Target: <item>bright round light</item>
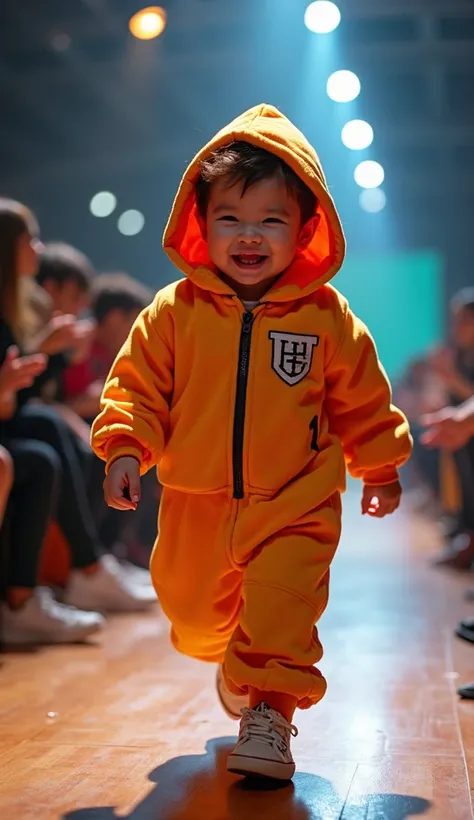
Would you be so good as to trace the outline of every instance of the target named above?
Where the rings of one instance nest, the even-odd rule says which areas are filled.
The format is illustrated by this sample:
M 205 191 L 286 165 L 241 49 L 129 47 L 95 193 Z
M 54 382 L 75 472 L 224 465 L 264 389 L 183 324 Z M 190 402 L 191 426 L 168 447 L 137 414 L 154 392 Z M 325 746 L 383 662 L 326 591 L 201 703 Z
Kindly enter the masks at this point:
M 145 222 L 145 218 L 141 212 L 132 209 L 121 214 L 118 221 L 118 228 L 119 232 L 126 236 L 133 236 L 138 234 L 143 228 Z
M 101 218 L 108 217 L 114 211 L 117 204 L 117 200 L 113 193 L 103 191 L 96 194 L 91 200 L 89 206 L 91 212 L 93 216 Z
M 342 143 L 348 148 L 352 150 L 361 150 L 365 149 L 371 145 L 374 138 L 374 134 L 372 126 L 364 120 L 352 120 L 345 124 L 341 133 Z
M 334 3 L 327 0 L 317 0 L 309 5 L 306 10 L 304 19 L 306 27 L 313 33 L 322 34 L 331 32 L 337 28 L 341 20 L 341 14 L 338 7 Z
M 349 102 L 357 98 L 361 89 L 360 81 L 356 74 L 347 70 L 340 70 L 333 73 L 329 78 L 327 82 L 327 94 L 333 100 L 340 103 L 344 103 Z
M 365 189 L 360 192 L 359 201 L 362 209 L 370 213 L 377 213 L 383 210 L 386 204 L 386 194 L 382 189 L 377 187 L 378 188 Z
M 138 11 L 129 21 L 129 28 L 132 35 L 141 40 L 150 40 L 155 38 L 162 34 L 166 26 L 167 15 L 164 8 L 156 6 L 151 6 Z
M 51 40 L 51 44 L 54 50 L 58 52 L 64 52 L 68 50 L 71 44 L 71 38 L 68 34 L 64 33 L 58 33 L 53 36 Z
M 354 172 L 354 178 L 356 182 L 360 187 L 368 189 L 377 188 L 383 183 L 385 176 L 384 170 L 380 163 L 371 160 L 367 160 L 358 164 Z

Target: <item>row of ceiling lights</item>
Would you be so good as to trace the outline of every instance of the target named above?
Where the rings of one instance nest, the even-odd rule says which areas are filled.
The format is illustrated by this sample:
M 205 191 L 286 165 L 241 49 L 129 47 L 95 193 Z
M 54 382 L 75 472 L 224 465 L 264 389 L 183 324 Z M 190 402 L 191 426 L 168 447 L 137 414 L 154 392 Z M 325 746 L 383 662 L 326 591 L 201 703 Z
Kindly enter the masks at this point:
M 385 179 L 385 174 L 382 164 L 372 160 L 365 160 L 357 165 L 354 172 L 355 182 L 363 189 L 359 198 L 360 204 L 363 209 L 373 213 L 381 211 L 385 206 L 387 200 L 384 192 L 380 187 Z M 327 34 L 333 32 L 339 25 L 341 21 L 341 14 L 337 5 L 329 0 L 316 0 L 308 5 L 305 14 L 305 24 L 310 31 L 316 34 Z M 361 91 L 361 83 L 356 74 L 347 70 L 341 70 L 333 73 L 329 78 L 327 84 L 327 95 L 337 103 L 347 103 L 356 99 Z M 374 132 L 372 126 L 364 120 L 352 120 L 344 125 L 341 134 L 341 138 L 344 145 L 351 150 L 365 150 L 374 142 Z
M 384 170 L 380 163 L 367 159 L 358 164 L 353 174 L 356 184 L 363 189 L 360 195 L 360 204 L 363 209 L 370 212 L 378 212 L 384 208 L 386 200 L 385 194 L 380 188 L 385 176 Z M 316 0 L 309 4 L 305 11 L 304 20 L 306 27 L 315 34 L 327 34 L 335 30 L 341 22 L 341 14 L 337 5 L 329 0 Z M 138 39 L 147 40 L 153 39 L 162 34 L 166 26 L 167 16 L 165 9 L 158 6 L 151 6 L 138 11 L 129 21 L 130 32 Z M 361 83 L 356 74 L 347 70 L 340 70 L 335 72 L 328 78 L 326 90 L 329 98 L 338 103 L 347 103 L 357 99 L 361 90 Z M 344 145 L 351 150 L 357 151 L 369 148 L 375 138 L 372 126 L 364 120 L 354 119 L 345 124 L 341 133 L 341 138 Z

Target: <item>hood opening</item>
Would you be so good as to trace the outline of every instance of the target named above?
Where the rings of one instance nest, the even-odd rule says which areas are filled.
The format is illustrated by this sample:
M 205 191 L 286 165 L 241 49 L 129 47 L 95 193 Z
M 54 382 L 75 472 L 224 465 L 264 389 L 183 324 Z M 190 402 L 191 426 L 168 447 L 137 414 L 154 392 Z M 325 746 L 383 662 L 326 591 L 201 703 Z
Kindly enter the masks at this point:
M 272 288 L 272 298 L 286 299 L 297 298 L 319 287 L 331 279 L 341 267 L 345 252 L 345 242 L 342 227 L 318 158 L 313 148 L 301 133 L 288 119 L 272 106 L 261 105 L 247 111 L 216 135 L 199 153 L 190 164 L 181 182 L 165 232 L 163 242 L 164 249 L 173 263 L 198 285 L 212 291 L 220 292 L 229 290 L 218 278 L 209 257 L 207 244 L 200 231 L 194 187 L 199 176 L 200 162 L 213 151 L 235 141 L 246 141 L 277 155 L 290 166 L 318 198 L 317 212 L 320 217 L 318 228 L 309 246 L 295 258 L 293 263 Z

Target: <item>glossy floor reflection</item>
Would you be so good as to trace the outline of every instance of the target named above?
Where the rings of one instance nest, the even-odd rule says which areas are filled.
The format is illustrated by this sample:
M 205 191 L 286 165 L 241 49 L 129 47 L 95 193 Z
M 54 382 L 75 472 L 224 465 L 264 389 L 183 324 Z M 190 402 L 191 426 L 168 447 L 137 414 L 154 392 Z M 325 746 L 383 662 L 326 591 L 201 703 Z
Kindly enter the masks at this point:
M 293 785 L 267 790 L 225 773 L 225 757 L 234 740 L 235 726 L 221 713 L 213 691 L 213 670 L 176 654 L 169 646 L 166 621 L 158 614 L 116 618 L 102 639 L 91 645 L 6 653 L 0 656 L 0 818 L 7 820 L 250 820 L 400 820 L 419 816 L 439 820 L 469 820 L 472 816 L 468 775 L 474 764 L 474 703 L 459 703 L 455 693 L 458 684 L 474 678 L 474 648 L 453 638 L 453 627 L 459 618 L 474 612 L 474 605 L 463 603 L 462 594 L 470 580 L 430 569 L 428 559 L 437 548 L 436 532 L 427 522 L 403 513 L 386 522 L 367 521 L 360 516 L 358 495 L 347 495 L 344 536 L 333 570 L 331 605 L 320 627 L 326 650 L 323 667 L 330 686 L 325 701 L 309 713 L 296 713 L 301 736 L 293 743 L 298 769 Z

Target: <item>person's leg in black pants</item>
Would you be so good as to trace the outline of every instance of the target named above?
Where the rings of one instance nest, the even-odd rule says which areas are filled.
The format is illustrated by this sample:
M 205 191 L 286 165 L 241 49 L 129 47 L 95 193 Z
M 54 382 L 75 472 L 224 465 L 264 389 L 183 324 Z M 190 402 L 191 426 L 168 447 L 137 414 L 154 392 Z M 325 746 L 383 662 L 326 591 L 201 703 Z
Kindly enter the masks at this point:
M 59 457 L 61 463 L 62 475 L 59 492 L 56 519 L 69 544 L 72 562 L 72 568 L 65 592 L 65 602 L 81 610 L 112 611 L 139 611 L 147 608 L 156 598 L 152 589 L 139 588 L 122 572 L 118 563 L 112 556 L 104 556 L 97 530 L 94 524 L 88 499 L 82 461 L 77 449 L 77 438 L 54 408 L 36 404 L 23 407 L 20 412 L 8 426 L 8 435 L 13 438 L 36 438 L 51 445 Z
M 37 584 L 38 563 L 45 535 L 56 500 L 60 473 L 60 461 L 54 449 L 41 441 L 29 440 L 10 440 L 7 445 L 13 460 L 14 470 L 14 479 L 7 510 L 7 522 L 9 549 L 7 580 L 8 588 L 34 589 Z
M 62 474 L 58 497 L 57 512 L 57 520 L 70 546 L 73 568 L 85 568 L 95 564 L 102 554 L 100 540 L 94 524 L 87 496 L 84 475 L 74 442 L 74 434 L 60 416 L 51 407 L 33 404 L 22 408 L 12 421 L 8 423 L 8 436 L 12 438 L 33 438 L 48 444 L 53 448 L 60 460 Z
M 6 603 L 1 608 L 1 639 L 8 644 L 60 643 L 81 641 L 102 627 L 104 620 L 101 615 L 72 609 L 55 601 L 50 589 L 37 587 L 38 565 L 43 542 L 54 507 L 61 476 L 60 460 L 53 447 L 43 442 L 29 438 L 25 439 L 6 440 L 6 446 L 13 460 L 14 478 L 1 535 L 6 538 L 8 553 Z

